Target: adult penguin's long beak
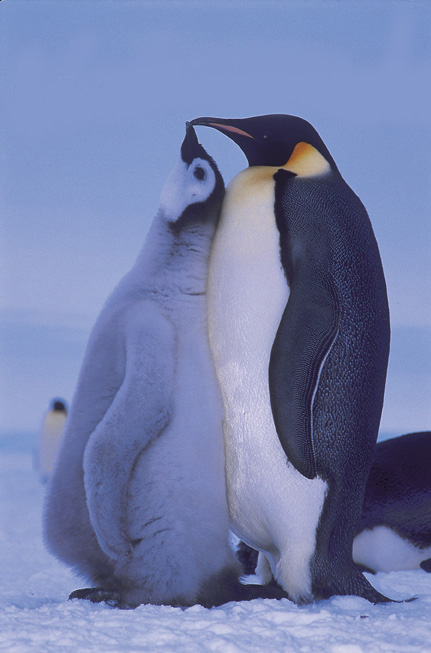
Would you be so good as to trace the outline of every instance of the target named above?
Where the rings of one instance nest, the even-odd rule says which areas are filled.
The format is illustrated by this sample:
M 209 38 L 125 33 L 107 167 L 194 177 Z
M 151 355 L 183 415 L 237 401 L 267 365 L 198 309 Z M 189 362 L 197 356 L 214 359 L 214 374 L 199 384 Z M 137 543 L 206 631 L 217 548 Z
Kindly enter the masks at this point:
M 190 125 L 199 125 L 212 127 L 224 133 L 235 141 L 237 137 L 244 137 L 254 139 L 254 137 L 244 129 L 241 128 L 240 124 L 244 119 L 226 119 L 207 117 L 201 117 L 191 121 Z
M 201 117 L 190 121 L 193 126 L 206 126 L 214 128 L 227 136 L 237 144 L 243 152 L 247 158 L 249 165 L 258 165 L 260 157 L 260 153 L 265 144 L 260 135 L 260 130 L 256 128 L 256 119 L 250 118 L 229 119 L 209 117 Z

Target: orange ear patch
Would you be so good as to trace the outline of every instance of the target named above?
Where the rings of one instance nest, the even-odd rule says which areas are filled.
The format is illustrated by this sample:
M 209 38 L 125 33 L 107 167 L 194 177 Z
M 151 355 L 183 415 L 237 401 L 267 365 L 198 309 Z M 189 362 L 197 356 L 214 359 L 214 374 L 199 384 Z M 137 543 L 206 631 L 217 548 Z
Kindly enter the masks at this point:
M 293 172 L 299 176 L 314 176 L 322 174 L 330 170 L 330 163 L 311 145 L 304 142 L 300 142 L 295 147 L 288 161 L 283 167 L 287 170 Z

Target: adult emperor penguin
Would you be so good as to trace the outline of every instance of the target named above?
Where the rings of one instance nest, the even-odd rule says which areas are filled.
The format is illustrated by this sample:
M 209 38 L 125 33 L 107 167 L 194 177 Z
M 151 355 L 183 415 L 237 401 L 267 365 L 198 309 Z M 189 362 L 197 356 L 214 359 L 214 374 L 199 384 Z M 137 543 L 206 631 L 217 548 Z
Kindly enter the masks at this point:
M 55 458 L 65 426 L 67 415 L 67 408 L 64 400 L 57 398 L 51 401 L 50 409 L 45 416 L 43 422 L 35 458 L 36 466 L 42 482 L 46 482 L 51 472 Z
M 371 470 L 367 481 L 361 515 L 353 544 L 353 560 L 360 568 L 374 573 L 380 571 L 384 572 L 421 568 L 431 573 L 431 432 L 416 432 L 380 442 L 376 445 Z M 257 563 L 257 552 L 242 542 L 238 545 L 237 553 L 246 574 L 254 574 Z
M 215 606 L 228 600 L 283 595 L 258 586 L 242 586 L 238 580 L 239 568 L 228 542 L 228 513 L 225 482 L 222 424 L 223 408 L 207 337 L 206 281 L 210 248 L 224 194 L 223 180 L 215 164 L 198 142 L 193 129 L 189 124 L 181 150 L 181 157 L 162 191 L 161 204 L 136 263 L 109 298 L 91 334 L 65 432 L 50 484 L 45 509 L 45 539 L 51 551 L 97 587 L 74 591 L 70 597 L 109 602 L 120 607 L 132 607 L 141 603 Z
M 232 528 L 238 537 L 259 551 L 259 574 L 264 581 L 273 576 L 295 602 L 303 603 L 337 594 L 355 594 L 376 602 L 388 600 L 373 588 L 355 566 L 352 559 L 352 544 L 377 435 L 383 401 L 390 335 L 387 295 L 378 247 L 365 208 L 341 176 L 330 153 L 315 129 L 303 119 L 286 115 L 271 115 L 240 119 L 198 118 L 191 123 L 213 127 L 231 138 L 244 151 L 250 167 L 235 177 L 229 185 L 211 255 L 208 285 L 210 341 L 225 405 L 224 429 L 229 510 Z

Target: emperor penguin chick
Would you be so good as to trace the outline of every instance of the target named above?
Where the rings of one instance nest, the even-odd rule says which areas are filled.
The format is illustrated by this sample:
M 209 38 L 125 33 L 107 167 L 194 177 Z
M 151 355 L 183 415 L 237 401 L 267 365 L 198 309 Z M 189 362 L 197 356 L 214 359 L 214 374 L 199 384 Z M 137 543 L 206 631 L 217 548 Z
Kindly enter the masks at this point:
M 267 579 L 272 575 L 298 604 L 329 597 L 334 594 L 355 594 L 376 602 L 388 600 L 371 586 L 352 562 L 352 545 L 379 427 L 385 384 L 390 332 L 386 286 L 378 248 L 365 207 L 342 178 L 336 164 L 316 130 L 302 118 L 285 115 L 270 115 L 241 119 L 198 118 L 191 124 L 214 127 L 237 143 L 248 159 L 249 167 L 234 178 L 228 188 L 211 254 L 208 282 L 209 327 L 210 340 L 225 407 L 224 428 L 229 509 L 233 529 L 237 536 L 261 552 L 259 570 Z
M 225 483 L 222 403 L 207 338 L 206 287 L 209 253 L 224 194 L 224 183 L 216 165 L 198 142 L 192 126 L 188 125 L 179 161 L 163 188 L 160 206 L 136 263 L 108 299 L 91 334 L 45 506 L 45 537 L 49 550 L 97 587 L 75 591 L 71 596 L 110 603 L 123 608 L 145 603 L 188 606 L 197 603 L 210 607 L 235 599 L 275 594 L 257 586 L 249 589 L 239 583 L 237 562 L 228 544 L 228 514 Z

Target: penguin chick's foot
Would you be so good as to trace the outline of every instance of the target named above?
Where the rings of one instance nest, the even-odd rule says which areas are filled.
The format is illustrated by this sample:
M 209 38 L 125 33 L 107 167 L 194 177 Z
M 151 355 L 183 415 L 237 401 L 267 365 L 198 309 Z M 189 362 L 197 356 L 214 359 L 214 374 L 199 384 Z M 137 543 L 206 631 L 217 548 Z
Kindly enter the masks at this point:
M 274 581 L 268 585 L 252 584 L 243 584 L 239 582 L 236 587 L 231 588 L 232 593 L 230 597 L 228 595 L 224 596 L 224 600 L 220 603 L 216 603 L 214 607 L 230 601 L 250 601 L 256 599 L 272 599 L 279 600 L 283 598 L 289 599 L 287 593 Z
M 69 596 L 69 600 L 76 599 L 83 599 L 88 600 L 93 603 L 98 603 L 103 602 L 112 607 L 123 609 L 132 609 L 136 606 L 130 606 L 124 603 L 119 592 L 111 590 L 107 590 L 97 587 L 95 588 L 85 588 L 73 591 Z
M 289 598 L 282 588 L 274 581 L 267 585 L 251 584 L 242 584 L 237 578 L 226 572 L 216 576 L 212 583 L 208 580 L 196 601 L 189 601 L 179 598 L 163 603 L 175 607 L 187 608 L 194 604 L 199 604 L 206 608 L 217 607 L 229 602 L 248 601 L 260 598 L 267 599 L 276 599 Z M 98 587 L 94 588 L 85 588 L 73 591 L 70 595 L 68 600 L 77 599 L 83 599 L 95 603 L 103 602 L 112 607 L 123 609 L 133 609 L 143 603 L 133 591 L 126 596 L 119 591 Z
M 227 571 L 216 575 L 202 587 L 198 601 L 199 604 L 207 608 L 217 607 L 229 602 L 248 601 L 261 598 L 266 599 L 276 599 L 289 598 L 286 592 L 274 581 L 268 585 L 252 584 L 242 584 L 236 575 Z

